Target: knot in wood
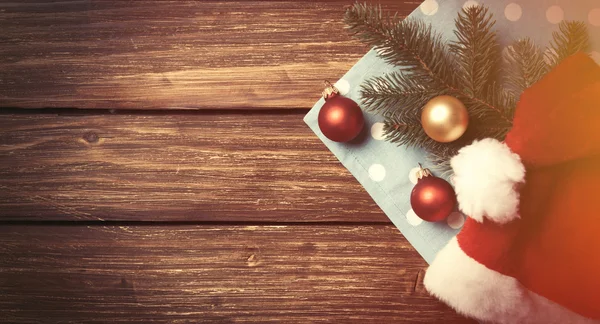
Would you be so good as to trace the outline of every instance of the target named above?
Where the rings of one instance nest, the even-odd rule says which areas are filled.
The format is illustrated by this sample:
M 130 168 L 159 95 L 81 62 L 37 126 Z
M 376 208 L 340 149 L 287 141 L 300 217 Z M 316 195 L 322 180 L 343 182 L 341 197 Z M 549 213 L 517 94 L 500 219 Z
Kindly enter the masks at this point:
M 251 267 L 257 266 L 260 262 L 258 255 L 254 254 L 251 254 L 247 259 L 247 265 Z
M 89 143 L 97 143 L 99 140 L 99 136 L 94 132 L 88 132 L 84 134 L 83 137 L 84 140 Z

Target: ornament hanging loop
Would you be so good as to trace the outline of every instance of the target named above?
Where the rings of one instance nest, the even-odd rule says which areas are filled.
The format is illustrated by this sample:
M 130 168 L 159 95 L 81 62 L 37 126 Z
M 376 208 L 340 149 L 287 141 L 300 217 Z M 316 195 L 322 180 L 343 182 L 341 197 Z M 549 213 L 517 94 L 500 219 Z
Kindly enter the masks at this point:
M 419 169 L 416 173 L 417 180 L 418 178 L 419 180 L 425 177 L 432 176 L 432 174 L 429 169 L 423 167 L 421 163 L 418 163 L 420 170 Z
M 335 95 L 339 95 L 339 90 L 327 80 L 324 80 L 325 88 L 322 93 L 323 98 L 326 100 Z

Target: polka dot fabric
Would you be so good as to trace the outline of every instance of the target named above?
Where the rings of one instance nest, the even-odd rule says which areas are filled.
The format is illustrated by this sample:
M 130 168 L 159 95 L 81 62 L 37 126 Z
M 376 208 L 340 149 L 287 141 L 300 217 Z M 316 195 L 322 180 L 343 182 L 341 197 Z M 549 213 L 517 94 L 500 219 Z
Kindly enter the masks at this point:
M 371 136 L 376 140 L 383 140 L 385 139 L 384 128 L 384 123 L 382 122 L 375 122 L 371 127 Z
M 419 149 L 396 145 L 385 140 L 384 125 L 382 117 L 365 112 L 365 135 L 358 140 L 351 143 L 335 143 L 325 138 L 318 128 L 317 117 L 324 100 L 320 99 L 305 117 L 305 122 L 361 184 L 374 200 L 427 262 L 431 262 L 436 254 L 463 226 L 466 216 L 456 210 L 443 222 L 431 223 L 421 220 L 412 210 L 410 204 L 410 193 L 417 181 L 416 174 L 419 162 L 429 169 L 434 166 L 427 164 L 426 153 Z M 508 0 L 504 1 L 492 0 L 426 0 L 409 16 L 429 23 L 447 41 L 454 39 L 454 20 L 458 11 L 471 6 L 486 5 L 494 15 L 501 48 L 505 50 L 513 39 L 528 36 L 543 49 L 551 39 L 551 34 L 562 20 L 580 20 L 588 24 L 592 46 L 590 56 L 600 63 L 600 0 Z M 335 83 L 340 93 L 360 103 L 360 86 L 367 79 L 398 70 L 383 61 L 373 49 Z
M 384 180 L 386 175 L 386 170 L 384 166 L 380 164 L 373 164 L 369 167 L 368 172 L 369 176 L 372 181 L 376 182 L 380 182 Z
M 350 84 L 347 80 L 343 79 L 340 79 L 333 85 L 339 90 L 340 94 L 345 95 L 350 91 Z

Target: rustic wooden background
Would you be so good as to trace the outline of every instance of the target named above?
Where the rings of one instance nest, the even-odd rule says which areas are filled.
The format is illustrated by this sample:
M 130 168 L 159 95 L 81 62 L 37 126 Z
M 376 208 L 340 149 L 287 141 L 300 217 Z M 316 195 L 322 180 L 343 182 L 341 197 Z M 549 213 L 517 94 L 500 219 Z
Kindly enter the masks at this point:
M 0 1 L 0 174 L 0 323 L 170 322 L 267 323 L 363 322 L 456 323 L 467 321 L 430 296 L 421 287 L 426 264 L 359 185 L 303 123 L 301 118 L 318 98 L 323 78 L 336 80 L 368 50 L 345 34 L 341 20 L 344 6 L 353 1 L 30 1 Z M 382 1 L 383 7 L 407 16 L 420 1 Z

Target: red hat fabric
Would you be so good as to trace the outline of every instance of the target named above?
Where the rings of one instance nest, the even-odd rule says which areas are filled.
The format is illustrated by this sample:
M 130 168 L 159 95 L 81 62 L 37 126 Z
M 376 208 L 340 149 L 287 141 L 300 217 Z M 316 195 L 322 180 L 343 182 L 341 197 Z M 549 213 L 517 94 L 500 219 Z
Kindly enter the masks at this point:
M 600 68 L 590 57 L 583 53 L 579 53 L 566 59 L 554 70 L 525 92 L 521 96 L 513 121 L 513 127 L 506 137 L 505 142 L 513 152 L 519 155 L 524 164 L 529 167 L 537 167 L 552 165 L 600 154 L 600 103 L 598 99 L 600 95 Z
M 523 93 L 517 106 L 513 126 L 504 143 L 491 139 L 480 140 L 462 149 L 451 161 L 455 173 L 454 182 L 460 209 L 469 216 L 461 232 L 440 251 L 425 274 L 424 283 L 428 291 L 453 307 L 460 313 L 485 321 L 500 323 L 600 323 L 600 206 L 597 202 L 600 197 L 600 67 L 584 54 L 577 54 L 565 60 L 541 80 Z

